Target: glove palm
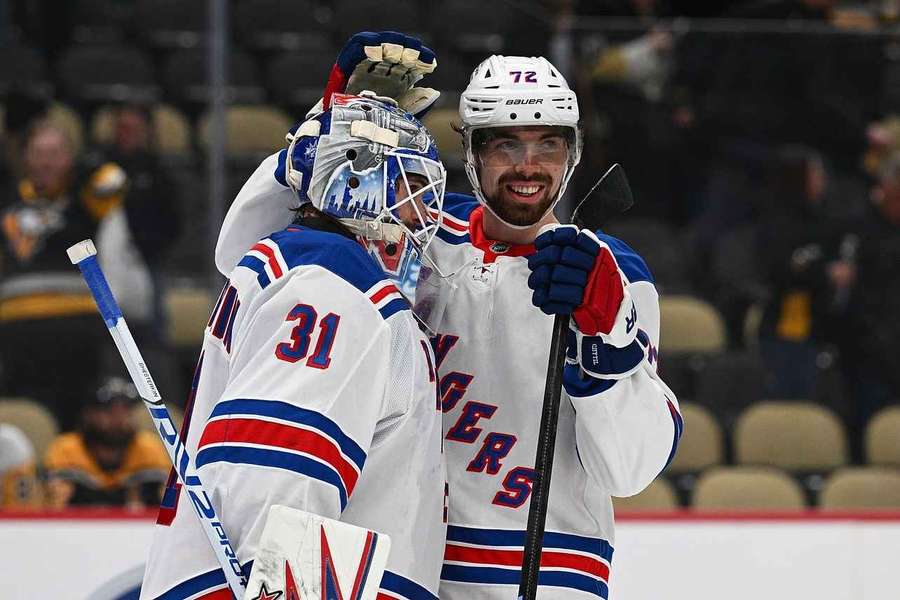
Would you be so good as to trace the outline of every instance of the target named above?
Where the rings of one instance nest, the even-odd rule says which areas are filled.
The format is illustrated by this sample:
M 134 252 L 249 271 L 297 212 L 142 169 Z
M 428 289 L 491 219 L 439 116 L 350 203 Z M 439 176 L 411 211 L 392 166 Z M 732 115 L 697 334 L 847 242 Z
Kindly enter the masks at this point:
M 439 92 L 430 88 L 415 86 L 424 76 L 433 72 L 437 65 L 433 51 L 424 45 L 416 38 L 396 32 L 386 31 L 382 32 L 361 32 L 352 36 L 341 50 L 333 67 L 320 105 L 310 112 L 317 112 L 328 108 L 335 93 L 357 94 L 365 90 L 371 91 L 380 96 L 394 99 L 401 108 L 420 119 L 439 97 Z

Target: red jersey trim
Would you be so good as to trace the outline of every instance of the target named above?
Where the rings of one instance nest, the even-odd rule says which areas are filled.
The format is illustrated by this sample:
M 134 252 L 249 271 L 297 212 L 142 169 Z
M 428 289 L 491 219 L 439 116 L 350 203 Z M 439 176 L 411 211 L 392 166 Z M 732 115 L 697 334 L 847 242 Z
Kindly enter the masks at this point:
M 472 245 L 484 253 L 483 263 L 493 263 L 498 256 L 527 256 L 533 254 L 536 250 L 533 244 L 524 244 L 520 245 L 489 239 L 485 236 L 483 228 L 484 206 L 479 206 L 471 212 L 469 219 L 469 234 Z

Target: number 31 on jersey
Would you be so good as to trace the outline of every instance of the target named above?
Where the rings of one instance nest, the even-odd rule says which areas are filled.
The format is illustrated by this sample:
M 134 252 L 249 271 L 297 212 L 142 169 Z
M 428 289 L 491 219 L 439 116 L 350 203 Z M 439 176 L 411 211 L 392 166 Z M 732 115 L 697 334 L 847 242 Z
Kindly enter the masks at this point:
M 331 352 L 340 322 L 340 316 L 330 312 L 320 320 L 314 307 L 299 302 L 288 314 L 285 320 L 289 322 L 297 322 L 291 332 L 290 340 L 278 344 L 275 349 L 275 354 L 278 359 L 291 363 L 295 363 L 306 358 L 306 366 L 321 369 L 327 369 L 331 362 Z M 311 338 L 315 332 L 317 337 L 314 350 L 310 355 Z M 315 331 L 318 324 L 318 332 Z

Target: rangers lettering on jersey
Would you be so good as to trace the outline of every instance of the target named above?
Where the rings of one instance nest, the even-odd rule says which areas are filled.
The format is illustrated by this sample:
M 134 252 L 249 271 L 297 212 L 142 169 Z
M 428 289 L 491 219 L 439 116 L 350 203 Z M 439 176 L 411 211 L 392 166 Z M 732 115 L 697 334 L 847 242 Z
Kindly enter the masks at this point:
M 534 248 L 506 244 L 503 249 L 485 237 L 481 225 L 483 210 L 474 198 L 448 193 L 444 206 L 447 216 L 434 244 L 434 255 L 440 269 L 450 280 L 438 285 L 445 309 L 429 325 L 437 334 L 432 340 L 440 368 L 440 389 L 450 489 L 449 526 L 440 593 L 441 599 L 462 600 L 472 597 L 501 600 L 514 597 L 519 579 L 542 401 L 552 319 L 529 303 L 527 256 Z M 637 328 L 648 357 L 627 382 L 589 378 L 567 383 L 568 395 L 561 401 L 556 450 L 539 584 L 540 599 L 607 598 L 614 539 L 611 497 L 633 495 L 648 485 L 672 457 L 683 427 L 675 397 L 655 373 L 659 320 L 658 298 L 644 261 L 621 241 L 599 234 L 613 251 L 636 304 L 628 325 Z

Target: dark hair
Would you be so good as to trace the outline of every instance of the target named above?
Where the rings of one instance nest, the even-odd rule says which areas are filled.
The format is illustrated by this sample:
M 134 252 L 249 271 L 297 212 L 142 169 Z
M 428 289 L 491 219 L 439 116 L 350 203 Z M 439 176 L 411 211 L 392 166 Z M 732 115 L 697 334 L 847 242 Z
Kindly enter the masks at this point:
M 318 209 L 311 202 L 306 202 L 290 210 L 295 214 L 292 224 L 306 226 L 323 231 L 327 231 L 348 237 L 353 238 L 353 234 L 336 218 Z

